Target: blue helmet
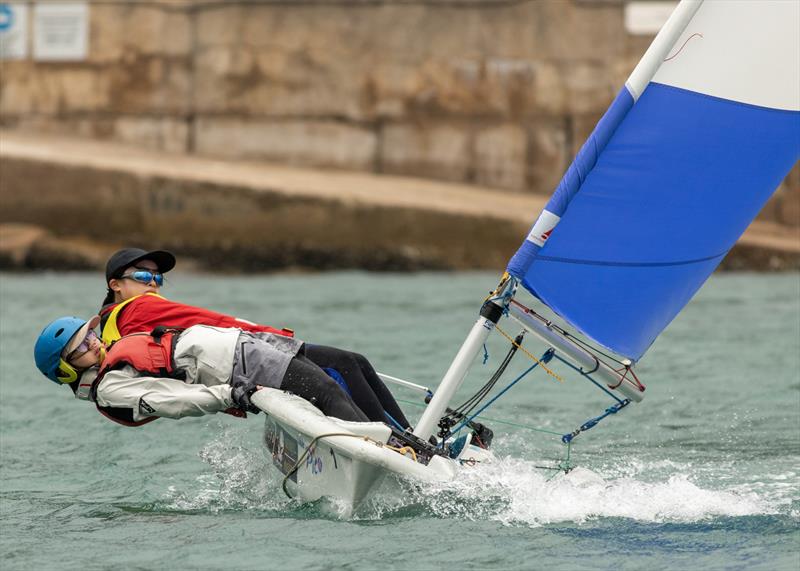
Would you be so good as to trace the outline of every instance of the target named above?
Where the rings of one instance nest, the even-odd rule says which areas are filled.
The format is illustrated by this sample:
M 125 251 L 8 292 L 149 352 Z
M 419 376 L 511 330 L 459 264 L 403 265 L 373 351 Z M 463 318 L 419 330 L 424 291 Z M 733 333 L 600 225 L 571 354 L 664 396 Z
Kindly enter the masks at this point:
M 77 373 L 74 368 L 62 359 L 62 353 L 72 338 L 83 326 L 87 324 L 87 320 L 75 317 L 62 317 L 52 322 L 46 326 L 37 339 L 34 350 L 34 357 L 37 368 L 49 379 L 57 384 L 70 383 L 78 379 Z

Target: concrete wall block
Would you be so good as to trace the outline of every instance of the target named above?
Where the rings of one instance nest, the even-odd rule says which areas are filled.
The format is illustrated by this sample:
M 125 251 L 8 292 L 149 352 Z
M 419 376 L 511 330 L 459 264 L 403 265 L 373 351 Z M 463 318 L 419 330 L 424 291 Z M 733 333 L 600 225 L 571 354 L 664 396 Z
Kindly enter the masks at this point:
M 470 60 L 461 58 L 446 62 L 429 61 L 419 68 L 413 91 L 408 93 L 406 106 L 410 113 L 422 116 L 447 114 L 452 115 L 482 117 L 490 116 L 520 120 L 544 114 L 585 113 L 604 111 L 613 99 L 620 84 L 615 84 L 612 70 L 603 65 L 575 65 L 567 72 L 556 63 L 529 59 L 506 59 Z
M 591 113 L 569 115 L 566 128 L 570 130 L 566 134 L 569 142 L 567 150 L 573 157 L 576 156 L 595 128 L 605 112 L 605 108 Z
M 124 54 L 121 64 L 110 67 L 106 73 L 109 83 L 110 111 L 123 114 L 136 113 L 164 113 L 183 114 L 188 113 L 192 106 L 191 95 L 193 89 L 190 63 L 187 59 L 152 56 L 137 52 L 129 51 Z
M 189 57 L 193 48 L 192 41 L 192 21 L 193 17 L 190 11 L 173 6 L 135 3 L 95 4 L 91 6 L 90 39 L 90 61 L 94 63 L 109 63 L 121 60 L 127 52 L 131 51 L 152 56 Z
M 609 70 L 608 66 L 601 64 L 576 64 L 561 72 L 565 83 L 565 109 L 567 113 L 576 114 L 583 114 L 602 113 L 607 109 L 621 87 L 621 83 L 615 83 L 615 79 Z
M 40 223 L 62 235 L 87 235 L 97 238 L 108 239 L 108 228 L 112 228 L 122 236 L 142 228 L 142 219 L 138 202 L 142 183 L 140 178 L 126 173 L 102 171 L 82 166 L 69 166 L 24 159 L 8 159 L 3 164 L 3 184 L 0 188 L 0 222 Z M 36 201 L 31 199 L 31 184 L 35 184 Z M 53 224 L 54 213 L 58 213 L 58 224 Z
M 454 125 L 407 124 L 387 125 L 381 131 L 381 151 L 380 162 L 382 172 L 434 178 L 457 181 L 465 181 L 471 178 L 470 150 L 471 136 L 467 128 Z
M 593 61 L 598 62 L 609 62 L 623 56 L 628 47 L 627 34 L 624 30 L 624 1 L 600 2 L 591 3 L 557 0 L 546 0 L 541 2 L 532 2 L 526 18 L 520 19 L 519 29 L 521 34 L 534 30 L 540 37 L 543 50 L 539 52 L 539 57 L 567 62 Z M 531 12 L 536 10 L 535 19 Z
M 169 117 L 145 117 L 135 116 L 133 117 L 121 117 L 115 120 L 113 125 L 114 139 L 122 142 L 135 144 L 147 148 L 161 150 L 168 152 L 188 152 L 187 144 L 189 137 L 189 126 L 187 121 Z
M 465 116 L 472 115 L 481 117 L 492 116 L 505 119 L 525 117 L 537 113 L 539 108 L 537 83 L 540 63 L 530 59 L 492 57 L 488 59 L 476 59 L 456 58 L 446 61 L 428 61 L 419 70 L 413 90 L 408 90 L 408 107 L 411 112 L 421 115 L 446 114 Z
M 498 6 L 491 10 L 467 10 L 433 4 L 418 6 L 351 6 L 346 12 L 334 6 L 299 6 L 294 9 L 265 5 L 216 7 L 198 12 L 198 103 L 203 112 L 229 105 L 241 113 L 317 117 L 336 115 L 358 120 L 399 117 L 406 111 L 423 116 L 438 114 L 519 117 L 536 114 L 544 104 L 548 113 L 561 112 L 556 102 L 563 91 L 543 39 L 557 34 L 549 30 L 550 20 L 570 6 L 563 2 L 538 2 L 526 7 Z M 598 42 L 612 31 L 588 25 L 601 12 L 604 21 L 621 16 L 621 10 L 594 7 L 590 10 L 570 8 L 566 10 L 576 12 L 587 43 Z M 598 62 L 609 59 L 595 43 L 590 50 Z M 552 57 L 565 60 L 565 53 L 553 53 Z M 440 33 L 444 29 L 458 29 L 459 33 Z M 418 38 L 433 38 L 429 43 Z
M 366 128 L 330 121 L 278 121 L 217 118 L 204 117 L 197 121 L 195 137 L 197 152 L 232 157 L 255 158 L 292 164 L 300 164 L 362 170 L 371 170 L 374 164 L 377 145 L 377 136 Z
M 101 111 L 109 104 L 108 77 L 100 70 L 87 67 L 40 63 L 29 65 L 3 65 L 2 82 L 0 89 L 0 112 L 10 115 L 25 114 L 67 114 L 77 112 L 94 112 Z
M 781 190 L 781 203 L 777 221 L 783 224 L 800 227 L 800 164 L 796 163 L 783 182 Z
M 45 115 L 21 117 L 10 122 L 10 126 L 19 131 L 67 136 L 75 136 L 103 140 L 111 140 L 129 143 L 145 148 L 170 152 L 187 152 L 187 143 L 189 136 L 189 127 L 187 121 L 170 117 L 117 116 L 97 117 L 56 117 Z
M 566 114 L 566 83 L 559 65 L 549 61 L 536 62 L 534 70 L 534 84 L 528 95 L 534 101 L 529 105 L 538 115 L 552 116 Z
M 780 189 L 771 196 L 759 213 L 757 217 L 760 220 L 772 222 L 778 222 L 781 215 L 780 211 L 782 200 L 782 193 Z
M 412 91 L 407 96 L 407 108 L 410 116 L 425 117 L 448 115 L 455 116 L 467 116 L 480 110 L 487 111 L 486 99 L 485 75 L 482 61 L 464 59 L 449 62 L 432 60 L 426 62 L 418 68 L 416 83 Z M 499 114 L 500 110 L 494 110 L 494 114 Z
M 15 61 L 11 61 L 2 63 L 2 73 L 0 73 L 0 113 L 5 121 L 11 116 L 34 113 L 38 105 L 34 94 L 41 89 L 31 67 L 27 62 Z M 51 107 L 55 106 L 51 102 Z
M 245 7 L 240 3 L 232 3 L 228 5 L 217 3 L 213 6 L 197 10 L 194 15 L 196 28 L 197 48 L 202 49 L 212 46 L 222 46 L 235 44 L 241 42 L 244 19 L 251 17 L 248 12 L 256 8 L 252 6 Z
M 270 51 L 258 51 L 248 46 L 232 45 L 204 50 L 198 54 L 194 93 L 196 109 L 200 113 L 240 114 L 254 116 L 321 118 L 342 117 L 359 121 L 368 115 L 363 109 L 363 84 L 356 81 L 361 75 L 343 70 L 326 68 L 303 53 L 278 50 Z
M 554 191 L 563 175 L 573 158 L 568 145 L 568 135 L 562 121 L 555 119 L 543 119 L 528 125 L 527 189 L 535 193 L 550 194 Z
M 3 71 L 3 80 L 0 86 L 0 110 L 4 115 L 41 114 L 64 116 L 77 113 L 105 114 L 112 112 L 123 114 L 165 112 L 177 114 L 186 114 L 189 103 L 190 81 L 188 61 L 175 61 L 132 54 L 122 65 L 105 67 L 43 63 L 26 66 L 11 66 Z
M 12 127 L 16 130 L 22 132 L 38 133 L 60 135 L 71 135 L 80 137 L 106 139 L 113 137 L 112 119 L 106 119 L 71 117 L 57 117 L 49 115 L 25 115 L 12 118 L 4 117 L 3 124 Z
M 514 124 L 506 124 L 478 131 L 475 136 L 474 147 L 475 182 L 482 185 L 513 190 L 524 190 L 527 182 L 526 170 L 527 148 L 527 135 L 524 129 Z
M 413 92 L 417 83 L 416 68 L 402 64 L 397 61 L 383 66 L 376 66 L 365 75 L 361 89 L 361 97 L 364 111 L 374 119 L 395 120 L 406 115 L 408 94 Z

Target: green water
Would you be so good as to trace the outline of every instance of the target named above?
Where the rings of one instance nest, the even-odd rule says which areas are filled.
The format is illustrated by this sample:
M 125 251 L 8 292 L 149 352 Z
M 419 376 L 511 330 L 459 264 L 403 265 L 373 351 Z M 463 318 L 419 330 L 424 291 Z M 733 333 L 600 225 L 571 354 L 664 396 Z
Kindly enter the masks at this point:
M 3 569 L 157 569 L 175 566 L 188 569 L 505 569 L 800 569 L 800 275 L 717 274 L 656 343 L 637 369 L 648 389 L 646 398 L 578 438 L 571 455 L 580 468 L 566 478 L 538 468 L 564 456 L 558 437 L 491 420 L 498 463 L 465 469 L 457 482 L 430 490 L 403 483 L 387 486 L 352 519 L 341 520 L 325 505 L 298 505 L 281 495 L 278 474 L 261 448 L 262 417 L 161 420 L 138 430 L 116 426 L 39 375 L 32 365 L 32 341 L 46 322 L 62 314 L 90 315 L 104 294 L 97 274 L 0 274 L 0 546 Z M 476 316 L 482 298 L 498 279 L 493 273 L 385 275 L 340 273 L 319 275 L 240 277 L 173 275 L 166 296 L 275 325 L 292 326 L 303 339 L 355 349 L 366 354 L 380 371 L 435 386 Z M 562 366 L 563 384 L 538 371 L 529 375 L 486 414 L 490 419 L 564 433 L 603 411 L 610 401 Z M 478 361 L 459 396 L 466 397 L 490 375 L 508 347 L 497 334 L 488 345 L 489 363 Z M 413 421 L 421 413 L 415 392 L 395 390 Z M 508 382 L 531 363 L 519 354 L 504 378 Z M 545 349 L 531 342 L 529 350 L 540 353 Z

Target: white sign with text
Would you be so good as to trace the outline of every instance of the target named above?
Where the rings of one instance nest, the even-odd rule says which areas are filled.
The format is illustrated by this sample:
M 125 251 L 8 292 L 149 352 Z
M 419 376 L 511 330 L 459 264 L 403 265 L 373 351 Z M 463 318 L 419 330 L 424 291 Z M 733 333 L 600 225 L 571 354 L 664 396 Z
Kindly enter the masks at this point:
M 89 9 L 87 2 L 61 3 L 40 2 L 35 5 L 33 17 L 34 27 L 34 41 L 33 54 L 35 60 L 56 61 L 75 61 L 86 60 L 88 53 Z

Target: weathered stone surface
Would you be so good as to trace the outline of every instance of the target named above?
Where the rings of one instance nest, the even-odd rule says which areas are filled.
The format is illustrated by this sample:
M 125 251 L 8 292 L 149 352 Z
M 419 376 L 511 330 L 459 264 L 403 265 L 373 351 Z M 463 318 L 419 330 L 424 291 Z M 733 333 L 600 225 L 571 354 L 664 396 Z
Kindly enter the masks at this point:
M 109 104 L 108 88 L 109 76 L 91 67 L 50 63 L 28 64 L 21 62 L 3 63 L 0 78 L 0 112 L 4 116 L 17 116 L 31 114 L 38 114 L 49 116 L 51 121 L 65 114 L 95 112 L 103 111 Z
M 376 135 L 368 130 L 342 123 L 315 121 L 252 121 L 205 118 L 198 121 L 195 138 L 196 150 L 201 153 L 227 157 L 260 158 L 292 164 L 308 164 L 369 171 L 373 166 L 376 144 Z
M 120 65 L 113 65 L 105 71 L 108 82 L 109 111 L 121 114 L 168 114 L 179 116 L 189 113 L 191 106 L 191 94 L 194 88 L 190 74 L 190 62 L 185 59 L 155 56 L 131 50 L 126 52 Z
M 429 177 L 536 193 L 550 192 L 653 38 L 624 32 L 623 1 L 551 0 L 516 2 L 490 0 L 344 3 L 326 0 L 295 2 L 210 2 L 202 0 L 141 1 L 90 2 L 91 32 L 87 62 L 4 61 L 0 81 L 0 124 L 44 132 L 77 134 L 170 151 L 194 151 L 225 157 L 264 158 L 274 161 Z M 765 209 L 763 217 L 800 224 L 800 177 L 796 177 Z
M 759 271 L 763 272 L 796 271 L 800 270 L 800 255 L 794 252 L 771 248 L 767 246 L 760 246 L 743 243 L 735 246 L 723 260 L 719 268 L 723 271 Z
M 553 192 L 570 162 L 572 157 L 569 143 L 570 139 L 564 127 L 556 120 L 543 120 L 530 124 L 528 131 L 528 166 L 527 175 L 528 179 L 527 188 L 531 190 L 548 194 Z
M 89 263 L 67 258 L 74 251 L 89 260 L 86 243 L 97 249 L 94 265 L 122 244 L 173 249 L 182 256 L 195 256 L 213 269 L 260 271 L 300 267 L 321 269 L 356 268 L 391 270 L 465 268 L 503 268 L 547 198 L 416 179 L 330 171 L 318 171 L 159 153 L 122 145 L 0 132 L 0 157 L 3 167 L 0 189 L 0 222 L 36 224 L 52 233 L 53 239 L 37 230 L 26 230 L 10 241 L 0 229 L 0 250 L 12 253 L 5 258 L 25 267 L 41 267 L 45 262 L 76 267 L 90 267 Z M 800 268 L 800 234 L 779 224 L 757 223 L 752 224 L 739 244 L 755 253 L 729 256 L 729 262 L 760 269 Z M 107 245 L 110 235 L 116 243 Z
M 608 66 L 624 54 L 625 42 L 619 38 L 621 7 L 612 4 L 591 5 L 554 0 L 518 4 L 485 0 L 457 6 L 433 0 L 419 4 L 367 3 L 344 6 L 322 0 L 316 3 L 213 3 L 184 1 L 168 3 L 123 2 L 91 4 L 90 60 L 67 64 L 11 63 L 0 84 L 2 123 L 65 133 L 71 124 L 84 134 L 137 142 L 163 149 L 179 149 L 178 141 L 196 141 L 204 153 L 221 149 L 227 157 L 242 147 L 244 155 L 370 169 L 385 163 L 391 172 L 424 173 L 459 180 L 497 181 L 500 187 L 522 188 L 519 164 L 521 149 L 538 145 L 521 140 L 519 134 L 500 137 L 515 155 L 505 160 L 512 172 L 500 173 L 497 153 L 489 159 L 483 141 L 500 136 L 490 130 L 517 120 L 521 130 L 524 120 L 603 107 L 609 98 L 604 83 Z M 254 143 L 217 146 L 213 140 L 226 137 L 224 125 L 250 124 L 254 117 Z M 276 152 L 269 144 L 276 135 L 298 144 L 309 140 L 312 149 Z M 459 127 L 458 137 L 451 132 L 455 127 L 415 127 L 431 119 Z M 334 130 L 334 144 L 318 144 L 316 133 Z M 352 150 L 353 134 L 365 141 L 363 151 Z M 416 126 L 395 131 L 381 127 L 385 123 Z M 409 146 L 421 143 L 434 154 L 423 158 L 419 149 Z M 492 166 L 468 166 L 474 161 L 490 161 Z M 346 127 L 319 129 L 319 125 L 337 123 Z M 169 121 L 185 123 L 185 130 Z M 387 143 L 401 146 L 386 150 Z
M 170 117 L 127 116 L 109 117 L 98 120 L 85 117 L 72 117 L 56 123 L 35 115 L 27 116 L 11 119 L 5 123 L 21 132 L 78 136 L 106 140 L 112 140 L 139 145 L 145 148 L 157 149 L 172 152 L 186 152 L 189 136 L 189 129 L 186 122 Z
M 38 226 L 23 224 L 0 224 L 0 268 L 17 267 L 23 267 L 29 251 L 34 244 L 48 234 L 47 230 Z
M 116 119 L 111 126 L 113 134 L 110 138 L 125 143 L 139 144 L 147 148 L 158 149 L 170 152 L 182 152 L 187 150 L 189 137 L 189 127 L 186 122 L 170 117 L 123 116 Z
M 515 190 L 525 190 L 527 182 L 527 133 L 521 128 L 515 124 L 506 124 L 496 127 L 492 127 L 480 131 L 475 135 L 474 154 L 475 182 L 482 185 Z
M 165 247 L 185 255 L 196 256 L 218 269 L 275 270 L 289 267 L 391 269 L 399 270 L 486 267 L 499 268 L 515 250 L 528 225 L 527 215 L 500 223 L 491 213 L 503 213 L 488 197 L 465 188 L 414 181 L 396 181 L 327 172 L 305 174 L 271 169 L 262 165 L 233 164 L 152 153 L 115 146 L 87 146 L 83 152 L 76 148 L 87 143 L 65 139 L 14 138 L 18 144 L 3 143 L 3 183 L 0 189 L 0 222 L 23 222 L 43 225 L 59 237 L 76 235 L 106 241 L 111 227 L 115 241 L 147 247 Z M 537 211 L 540 200 L 525 197 L 510 215 Z M 46 225 L 57 216 L 59 226 Z M 472 207 L 467 199 L 479 200 Z M 515 204 L 514 195 L 505 198 Z
M 776 221 L 789 226 L 800 227 L 800 164 L 795 164 L 783 184 L 781 191 L 781 202 L 779 210 L 776 217 Z
M 22 224 L 0 224 L 0 269 L 10 270 L 62 269 L 77 270 L 102 269 L 109 255 L 115 250 L 115 246 L 77 236 L 65 237 L 57 237 L 41 226 Z
M 412 173 L 416 176 L 423 176 L 456 181 L 469 179 L 470 163 L 469 159 L 470 133 L 461 126 L 448 124 L 438 125 L 425 124 L 413 124 L 385 125 L 381 138 L 381 154 L 380 159 L 381 171 L 389 173 Z
M 141 54 L 174 57 L 188 57 L 192 48 L 191 30 L 192 26 L 192 13 L 185 9 L 189 3 L 177 1 L 172 6 L 150 3 L 126 2 L 93 4 L 90 11 L 90 61 L 97 63 L 117 63 L 124 60 L 129 52 L 133 51 Z M 186 5 L 181 10 L 181 4 Z

